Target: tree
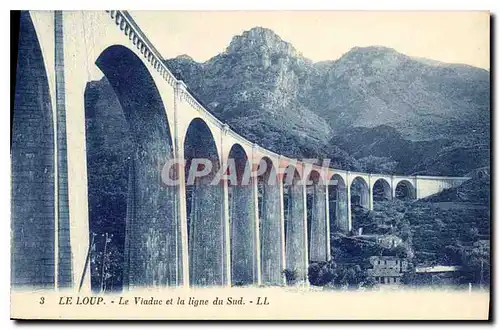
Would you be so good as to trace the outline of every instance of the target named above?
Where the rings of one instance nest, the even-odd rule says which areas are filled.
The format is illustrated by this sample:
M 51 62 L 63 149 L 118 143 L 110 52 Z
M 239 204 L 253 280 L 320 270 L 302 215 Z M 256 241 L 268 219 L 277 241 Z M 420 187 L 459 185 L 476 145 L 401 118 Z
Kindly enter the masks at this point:
M 404 273 L 401 279 L 401 283 L 406 284 L 404 285 L 412 286 L 416 284 L 416 280 L 417 280 L 415 271 L 415 267 L 413 263 L 408 263 L 407 267 L 407 271 Z
M 93 291 L 100 292 L 111 292 L 121 289 L 123 274 L 123 255 L 115 242 L 116 238 L 113 234 L 104 233 L 100 235 L 93 234 L 93 243 L 91 249 L 90 267 L 92 268 L 91 275 L 92 287 Z
M 479 231 L 477 227 L 473 226 L 474 227 L 469 228 L 466 234 L 467 239 L 470 241 L 476 241 L 478 239 Z
M 335 262 L 331 261 L 332 262 L 327 262 L 313 263 L 309 266 L 308 273 L 309 282 L 313 285 L 318 286 L 323 286 L 333 281 L 336 275 L 336 270 L 337 266 Z
M 282 273 L 285 275 L 286 282 L 288 285 L 292 285 L 296 284 L 298 276 L 298 274 L 297 270 L 293 269 L 284 269 Z
M 374 279 L 367 275 L 366 271 L 364 271 L 359 264 L 338 264 L 333 261 L 327 261 L 329 262 L 312 263 L 309 267 L 308 274 L 311 285 L 318 286 L 326 286 L 338 289 L 342 288 L 355 289 L 362 287 L 373 287 L 375 283 Z
M 393 160 L 389 157 L 380 157 L 369 155 L 369 156 L 358 159 L 358 164 L 362 171 L 369 173 L 388 173 L 386 174 L 394 173 L 398 164 L 399 163 Z
M 364 281 L 360 283 L 362 287 L 367 288 L 371 288 L 375 287 L 378 283 L 373 277 L 369 276 L 367 276 Z
M 469 251 L 465 252 L 464 264 L 464 268 L 470 275 L 470 281 L 482 287 L 485 285 L 489 287 L 490 279 L 490 248 L 489 241 L 478 241 L 474 243 L 473 248 Z

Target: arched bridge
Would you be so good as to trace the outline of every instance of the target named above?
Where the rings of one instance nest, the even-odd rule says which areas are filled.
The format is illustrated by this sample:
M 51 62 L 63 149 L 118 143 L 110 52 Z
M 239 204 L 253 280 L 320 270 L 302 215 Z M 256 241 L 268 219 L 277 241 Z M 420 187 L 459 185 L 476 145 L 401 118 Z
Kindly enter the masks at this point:
M 22 12 L 17 70 L 12 142 L 12 283 L 13 287 L 90 288 L 91 241 L 90 225 L 106 221 L 106 217 L 120 216 L 121 220 L 114 223 L 123 231 L 122 255 L 123 287 L 128 288 L 147 286 L 220 286 L 253 284 L 284 285 L 283 269 L 295 270 L 300 281 L 307 281 L 308 262 L 330 259 L 330 230 L 351 231 L 351 205 L 358 204 L 368 209 L 373 209 L 375 195 L 388 199 L 401 197 L 419 199 L 460 184 L 469 178 L 456 177 L 404 176 L 350 172 L 288 158 L 265 149 L 243 138 L 217 119 L 191 95 L 182 81 L 176 79 L 164 64 L 164 60 L 126 11 L 89 12 L 56 12 Z M 97 128 L 90 127 L 86 110 L 89 100 L 86 93 L 90 82 L 101 79 L 105 75 L 121 108 L 124 126 L 116 130 L 114 121 L 99 121 Z M 109 143 L 120 146 L 123 154 L 116 156 L 122 166 L 113 170 L 92 165 L 108 156 L 96 152 Z M 189 182 L 188 173 L 196 159 L 209 159 L 212 165 L 202 177 L 196 177 Z M 97 144 L 88 142 L 93 129 L 115 130 L 118 138 Z M 172 159 L 183 160 L 165 172 L 175 175 L 178 185 L 168 185 L 163 183 L 164 163 Z M 220 173 L 234 172 L 236 180 L 222 180 L 217 185 L 209 184 Z M 248 169 L 254 174 L 246 184 L 243 177 Z M 89 202 L 91 192 L 97 196 L 95 206 Z M 101 104 L 96 111 L 105 113 L 109 107 Z M 112 214 L 101 212 L 107 208 L 114 210 Z M 95 181 L 100 176 L 109 182 Z

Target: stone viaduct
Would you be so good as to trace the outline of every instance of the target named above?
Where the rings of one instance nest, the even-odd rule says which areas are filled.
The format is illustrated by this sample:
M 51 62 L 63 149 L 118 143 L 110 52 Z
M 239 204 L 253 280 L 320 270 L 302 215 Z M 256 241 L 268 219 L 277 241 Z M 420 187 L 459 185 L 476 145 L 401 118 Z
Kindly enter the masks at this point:
M 68 288 L 86 289 L 90 287 L 89 253 L 89 212 L 85 104 L 85 91 L 88 83 L 105 76 L 112 86 L 128 123 L 135 148 L 128 170 L 124 254 L 124 287 L 130 289 L 143 286 L 225 286 L 247 284 L 284 285 L 283 269 L 295 269 L 300 280 L 307 282 L 308 262 L 330 259 L 330 234 L 332 230 L 351 231 L 351 198 L 368 209 L 373 209 L 375 184 L 381 185 L 386 199 L 397 197 L 398 187 L 403 187 L 407 197 L 419 199 L 460 184 L 468 179 L 459 177 L 404 176 L 350 172 L 291 159 L 274 153 L 246 140 L 217 119 L 193 97 L 184 83 L 176 79 L 164 64 L 162 57 L 126 11 L 87 12 L 57 12 L 22 12 L 21 20 L 11 151 L 12 163 L 12 260 L 11 275 L 13 287 Z M 238 181 L 223 180 L 220 185 L 209 185 L 206 178 L 197 178 L 189 188 L 186 184 L 186 172 L 193 158 L 209 158 L 215 164 L 207 177 L 212 178 L 219 168 L 227 169 L 228 159 L 235 159 Z M 180 183 L 172 187 L 160 184 L 161 164 L 173 158 L 185 160 L 175 171 Z M 265 173 L 251 179 L 248 185 L 242 184 L 240 164 L 257 169 L 264 161 L 267 165 Z M 356 181 L 359 188 L 356 197 L 351 193 Z M 275 186 L 263 179 L 277 177 Z M 335 184 L 324 184 L 319 178 L 330 180 Z

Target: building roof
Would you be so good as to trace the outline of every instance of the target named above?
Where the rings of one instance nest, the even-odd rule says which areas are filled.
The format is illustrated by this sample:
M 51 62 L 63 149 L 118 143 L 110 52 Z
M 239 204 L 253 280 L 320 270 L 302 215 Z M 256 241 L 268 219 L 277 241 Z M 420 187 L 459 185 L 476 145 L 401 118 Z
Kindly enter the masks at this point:
M 416 267 L 415 270 L 416 273 L 429 273 L 448 272 L 452 272 L 460 270 L 462 268 L 459 266 L 448 266 L 436 265 L 438 266 L 424 267 Z
M 400 277 L 404 274 L 401 272 L 399 272 L 399 269 L 391 269 L 387 268 L 385 269 L 369 269 L 368 271 L 369 275 L 376 277 Z

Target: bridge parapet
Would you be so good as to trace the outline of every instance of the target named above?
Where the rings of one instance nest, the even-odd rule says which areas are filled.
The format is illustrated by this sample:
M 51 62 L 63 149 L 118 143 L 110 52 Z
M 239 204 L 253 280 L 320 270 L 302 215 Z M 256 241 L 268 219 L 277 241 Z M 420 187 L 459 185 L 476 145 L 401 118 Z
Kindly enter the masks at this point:
M 176 78 L 164 63 L 164 59 L 157 49 L 153 45 L 140 29 L 127 11 L 111 10 L 107 11 L 115 22 L 124 33 L 128 37 L 144 56 L 149 63 L 156 69 L 167 82 L 170 85 L 177 88 L 179 92 L 179 96 L 181 100 L 185 101 L 194 108 L 199 111 L 208 116 L 211 121 L 221 129 L 227 124 L 224 123 L 217 118 L 200 103 L 190 92 L 187 86 L 183 81 Z M 253 143 L 242 137 L 229 128 L 228 133 L 244 143 L 251 147 Z
M 175 80 L 178 84 L 180 100 L 187 102 L 193 108 L 207 116 L 210 121 L 214 124 L 220 129 L 222 130 L 226 124 L 221 121 L 213 115 L 210 111 L 206 110 L 204 106 L 200 104 L 200 103 L 189 91 L 187 87 L 184 82 L 180 80 Z M 229 130 L 230 132 L 230 127 Z
M 128 12 L 117 10 L 107 11 L 115 22 L 124 33 L 132 42 L 146 59 L 162 76 L 171 86 L 175 86 L 177 80 L 164 63 L 164 59 L 137 25 Z
M 440 176 L 431 176 L 415 175 L 417 176 L 413 176 L 417 179 L 430 179 L 441 180 L 460 181 L 466 181 L 472 178 L 473 177 L 458 177 Z
M 427 197 L 438 193 L 446 189 L 454 188 L 471 179 L 470 177 L 448 177 L 426 176 L 416 176 L 416 187 L 417 185 L 416 194 L 417 192 L 416 198 L 419 199 Z

